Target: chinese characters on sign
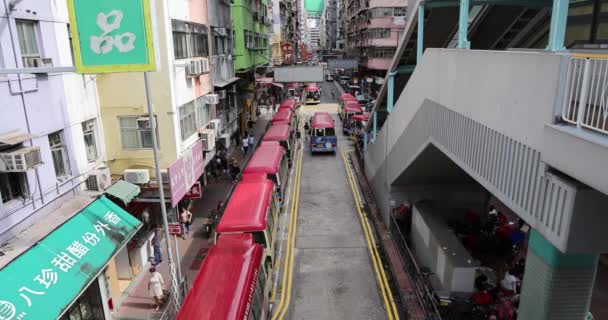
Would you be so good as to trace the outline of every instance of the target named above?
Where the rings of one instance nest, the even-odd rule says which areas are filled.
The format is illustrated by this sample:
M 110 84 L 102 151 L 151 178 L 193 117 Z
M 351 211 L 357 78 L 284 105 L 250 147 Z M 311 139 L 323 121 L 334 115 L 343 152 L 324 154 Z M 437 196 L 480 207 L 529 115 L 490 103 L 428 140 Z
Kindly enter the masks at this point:
M 283 56 L 283 63 L 285 64 L 289 64 L 293 63 L 293 46 L 290 42 L 284 41 L 283 41 L 281 45 L 281 48 Z
M 191 187 L 199 178 L 203 173 L 204 167 L 202 142 L 200 139 L 191 147 L 183 152 L 182 156 L 177 160 L 168 168 L 168 172 L 171 196 L 171 204 L 175 207 L 178 203 L 186 194 Z
M 131 216 L 106 198 L 101 197 L 62 225 L 26 252 L 0 270 L 0 278 L 4 280 L 0 294 L 0 320 L 33 319 L 40 320 L 57 318 L 65 308 L 71 303 L 93 278 L 100 269 L 104 267 L 108 260 L 137 230 L 141 226 L 141 222 Z
M 115 45 L 119 52 L 125 53 L 133 50 L 136 37 L 132 32 L 126 32 L 122 34 L 117 34 L 113 36 L 109 35 L 112 32 L 120 28 L 123 17 L 123 11 L 113 10 L 107 15 L 102 12 L 98 13 L 96 21 L 98 26 L 103 32 L 98 36 L 94 35 L 90 36 L 90 49 L 97 54 L 106 54 L 112 51 L 112 50 Z
M 188 191 L 185 196 L 185 198 L 192 199 L 200 199 L 202 196 L 202 187 L 200 182 L 196 182 Z
M 169 223 L 168 226 L 168 231 L 170 235 L 174 235 L 181 236 L 183 232 L 181 223 Z
M 98 0 L 94 1 L 86 0 L 68 0 L 68 6 L 76 66 L 79 73 L 93 73 L 139 71 L 154 71 L 156 66 L 154 52 L 152 26 L 149 0 Z

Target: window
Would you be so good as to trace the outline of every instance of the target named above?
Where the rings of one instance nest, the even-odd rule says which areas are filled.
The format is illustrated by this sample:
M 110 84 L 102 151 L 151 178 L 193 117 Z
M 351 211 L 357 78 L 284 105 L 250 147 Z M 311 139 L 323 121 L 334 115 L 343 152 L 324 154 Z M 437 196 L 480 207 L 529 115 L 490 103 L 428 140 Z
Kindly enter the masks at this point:
M 22 57 L 25 58 L 39 58 L 40 56 L 37 40 L 37 22 L 30 20 L 16 20 L 16 25 Z
M 97 161 L 98 157 L 98 152 L 96 144 L 96 124 L 95 119 L 91 119 L 82 123 L 83 134 L 84 138 L 86 153 L 87 158 L 88 162 L 93 162 Z
M 369 57 L 372 58 L 392 58 L 395 53 L 395 48 L 387 47 L 380 47 L 378 48 L 371 48 L 369 52 Z
M 26 197 L 27 191 L 26 177 L 25 173 L 19 172 L 0 172 L 0 195 L 3 203 L 9 202 L 9 201 L 17 199 L 22 199 Z
M 381 7 L 377 8 L 373 8 L 369 10 L 368 11 L 367 15 L 368 19 L 378 18 L 390 16 L 405 16 L 406 12 L 406 8 L 404 7 Z
M 151 127 L 150 119 L 146 117 L 129 116 L 127 117 L 119 117 L 119 123 L 121 134 L 121 140 L 123 148 L 127 149 L 131 149 L 152 148 L 153 146 Z M 157 129 L 157 135 L 158 133 L 158 127 Z
M 188 103 L 179 107 L 180 126 L 181 134 L 182 141 L 185 141 L 197 131 L 196 122 L 196 118 L 194 100 Z
M 66 312 L 59 320 L 87 320 L 104 319 L 103 305 L 99 294 L 100 288 L 97 279 L 92 282 L 86 290 Z
M 201 33 L 194 33 L 189 37 L 191 37 L 191 41 L 193 50 L 193 57 L 201 57 L 208 56 L 207 34 Z
M 60 179 L 69 175 L 70 175 L 69 166 L 69 160 L 66 148 L 64 144 L 63 131 L 59 131 L 48 135 L 49 142 L 56 175 L 57 178 Z
M 176 20 L 172 20 L 173 39 L 174 47 L 174 53 L 175 59 L 183 59 L 187 58 L 208 56 L 207 26 L 200 24 L 198 24 Z
M 189 58 L 188 49 L 187 33 L 183 32 L 178 32 L 174 31 L 173 34 L 174 49 L 174 53 L 175 59 L 180 59 Z
M 383 38 L 390 38 L 391 32 L 392 31 L 388 28 L 376 28 L 372 29 L 369 29 L 365 31 L 364 32 L 364 37 L 372 39 Z

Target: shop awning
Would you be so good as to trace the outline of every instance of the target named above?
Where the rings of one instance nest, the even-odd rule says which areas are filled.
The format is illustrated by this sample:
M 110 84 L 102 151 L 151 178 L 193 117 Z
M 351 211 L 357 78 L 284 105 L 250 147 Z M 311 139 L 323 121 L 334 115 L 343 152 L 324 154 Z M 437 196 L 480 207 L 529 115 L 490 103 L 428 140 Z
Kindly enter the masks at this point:
M 0 270 L 1 285 L 0 296 L 3 314 L 8 320 L 23 314 L 25 319 L 48 320 L 58 318 L 73 301 L 81 294 L 103 269 L 111 258 L 126 244 L 140 227 L 142 223 L 108 199 L 102 196 L 61 225 Z
M 141 191 L 139 186 L 125 181 L 123 180 L 119 180 L 107 189 L 105 192 L 108 195 L 118 199 L 125 205 L 129 203 L 136 197 L 140 194 Z
M 273 83 L 271 84 L 282 89 L 284 89 L 284 85 L 280 83 Z
M 273 82 L 273 78 L 256 78 L 256 82 L 258 83 L 262 83 L 271 84 Z
M 0 134 L 0 144 L 11 145 L 15 145 L 30 139 L 34 137 L 35 136 L 31 134 L 23 131 L 17 130 L 13 130 Z
M 239 80 L 240 78 L 237 77 L 233 77 L 229 79 L 224 81 L 214 81 L 214 86 L 217 87 L 225 87 L 225 86 L 230 84 L 234 82 Z

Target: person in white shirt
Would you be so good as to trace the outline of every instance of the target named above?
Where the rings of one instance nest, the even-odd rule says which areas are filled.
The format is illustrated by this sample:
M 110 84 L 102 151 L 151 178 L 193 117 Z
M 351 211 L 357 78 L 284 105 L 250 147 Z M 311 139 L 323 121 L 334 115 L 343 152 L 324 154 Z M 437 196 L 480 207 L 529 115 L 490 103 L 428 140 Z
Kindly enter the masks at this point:
M 517 292 L 517 285 L 519 281 L 519 279 L 513 275 L 511 270 L 509 270 L 501 281 L 500 284 L 502 288 L 503 289 L 507 291 L 512 292 L 512 294 L 516 294 Z
M 249 142 L 249 138 L 246 136 L 242 139 L 243 149 L 244 153 L 246 154 L 248 151 Z
M 150 275 L 148 282 L 148 290 L 151 291 L 155 302 L 154 305 L 158 311 L 162 303 L 164 287 L 164 281 L 162 275 L 153 267 L 149 269 Z

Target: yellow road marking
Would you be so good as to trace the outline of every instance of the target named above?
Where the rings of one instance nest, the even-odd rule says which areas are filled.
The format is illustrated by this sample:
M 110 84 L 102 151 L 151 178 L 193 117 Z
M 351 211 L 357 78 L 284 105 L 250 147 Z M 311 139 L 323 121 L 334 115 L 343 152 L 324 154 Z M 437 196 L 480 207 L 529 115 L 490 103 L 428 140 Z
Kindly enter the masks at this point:
M 583 58 L 608 58 L 608 54 L 602 54 L 584 53 L 577 53 L 573 55 L 574 57 Z
M 299 200 L 301 171 L 304 145 L 301 145 L 300 152 L 297 163 L 295 182 L 292 198 L 290 220 L 288 231 L 288 237 L 284 261 L 283 265 L 285 269 L 283 272 L 281 296 L 279 304 L 273 315 L 272 320 L 283 319 L 290 303 L 293 272 L 293 252 L 295 245 L 295 240 L 298 206 Z
M 342 156 L 352 192 L 360 219 L 362 224 L 373 266 L 383 299 L 385 306 L 385 310 L 389 320 L 399 319 L 399 317 L 390 287 L 388 283 L 387 279 L 379 253 L 377 249 L 375 240 L 373 236 L 369 222 L 367 218 L 362 211 L 362 201 L 360 197 L 360 193 L 355 178 L 354 174 L 347 159 L 347 152 L 343 150 Z

